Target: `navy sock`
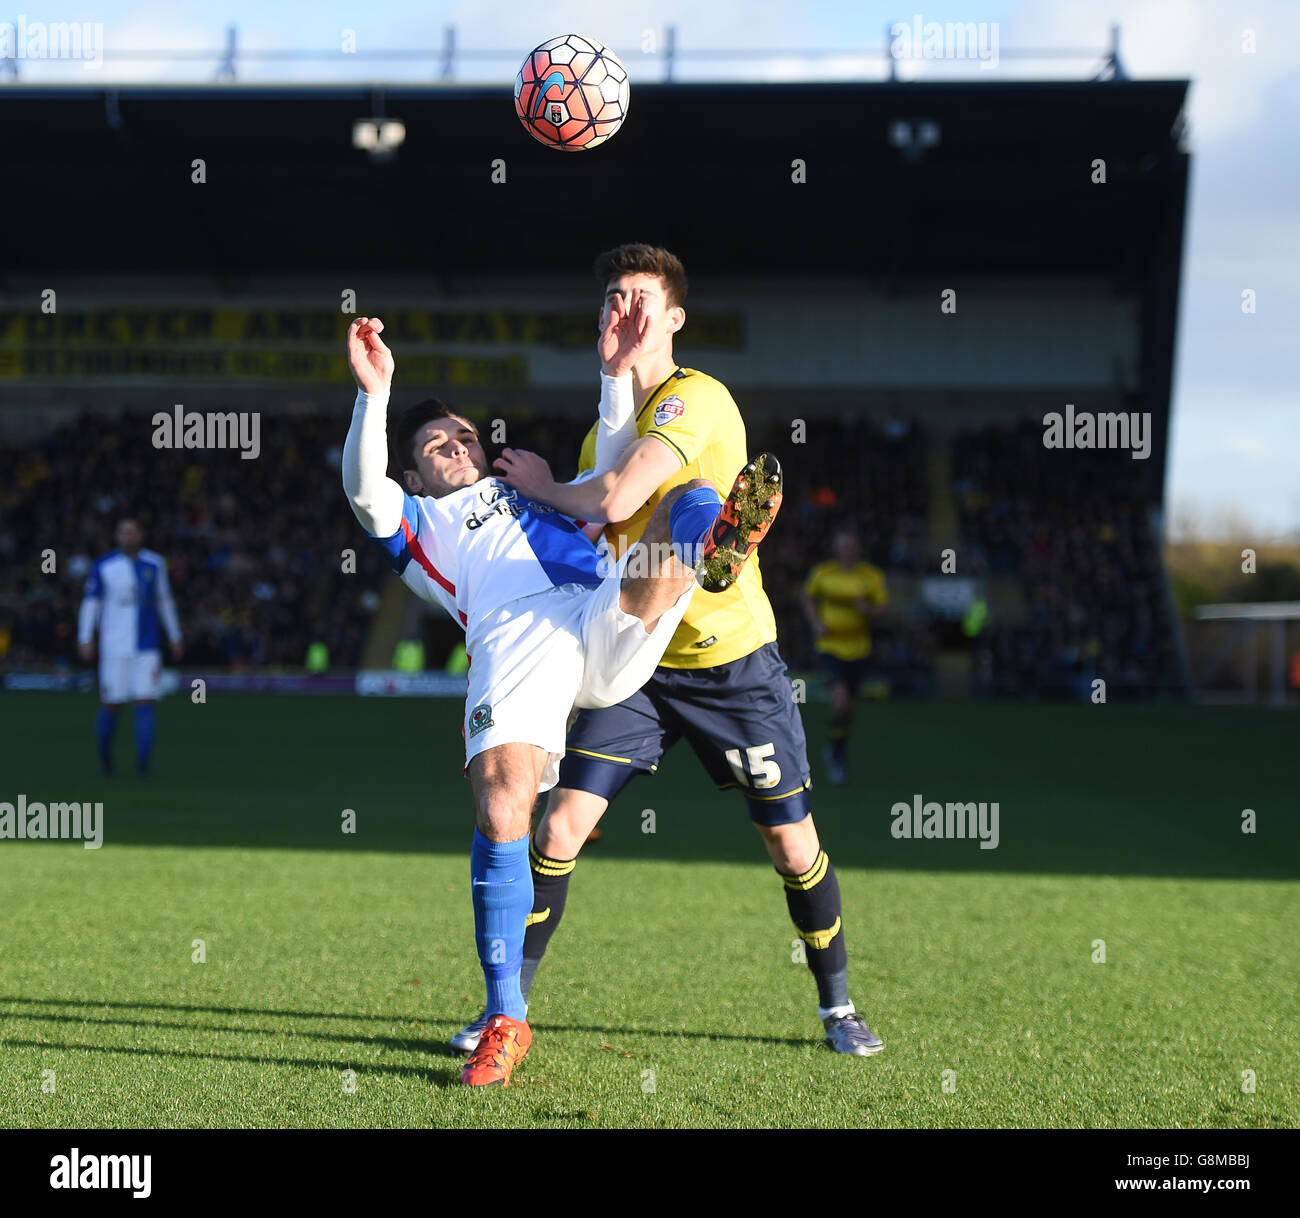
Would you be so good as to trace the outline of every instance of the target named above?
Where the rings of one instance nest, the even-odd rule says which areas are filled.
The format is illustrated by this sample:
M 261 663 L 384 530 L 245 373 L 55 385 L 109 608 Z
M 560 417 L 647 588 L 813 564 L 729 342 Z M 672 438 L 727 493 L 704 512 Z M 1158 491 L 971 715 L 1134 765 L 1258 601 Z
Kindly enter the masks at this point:
M 556 860 L 541 854 L 534 846 L 530 846 L 529 856 L 533 891 L 532 910 L 528 916 L 524 942 L 524 957 L 520 984 L 523 995 L 527 1001 L 534 977 L 548 946 L 550 939 L 563 915 L 570 879 L 577 860 Z
M 98 751 L 101 766 L 106 772 L 112 769 L 112 749 L 116 725 L 116 716 L 115 712 L 105 707 L 101 707 L 98 713 L 96 724 L 96 735 Z
M 147 771 L 153 747 L 155 728 L 155 715 L 153 703 L 143 703 L 135 707 L 135 732 L 137 763 L 137 769 L 141 772 Z
M 806 960 L 817 984 L 820 1006 L 824 1009 L 848 1005 L 847 956 L 842 929 L 842 907 L 837 878 L 826 852 L 821 850 L 809 871 L 798 876 L 778 872 L 783 880 L 789 912 L 796 929 L 806 945 Z
M 540 958 L 529 958 L 524 956 L 520 977 L 520 989 L 526 1004 L 538 968 L 541 962 Z
M 686 491 L 677 499 L 670 511 L 669 522 L 670 534 L 674 550 L 685 566 L 694 567 L 699 560 L 701 547 L 719 515 L 723 500 L 714 487 L 698 487 Z
M 496 843 L 483 836 L 476 827 L 471 854 L 471 879 L 477 946 L 487 988 L 487 1015 L 502 1014 L 517 1020 L 525 1019 L 526 1007 L 520 986 L 525 924 L 533 903 L 532 880 L 528 856 L 529 840 L 527 836 L 514 842 Z

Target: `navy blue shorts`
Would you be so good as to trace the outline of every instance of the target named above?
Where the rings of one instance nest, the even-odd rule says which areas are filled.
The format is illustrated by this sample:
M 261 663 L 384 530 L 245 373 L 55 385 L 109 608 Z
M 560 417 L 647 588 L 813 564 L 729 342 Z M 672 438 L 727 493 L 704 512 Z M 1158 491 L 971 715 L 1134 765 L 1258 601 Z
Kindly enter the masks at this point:
M 739 789 L 747 801 L 751 819 L 764 826 L 801 822 L 810 812 L 810 776 L 803 722 L 775 641 L 732 663 L 704 669 L 657 668 L 651 680 L 633 696 L 612 707 L 581 710 L 568 733 L 566 755 L 560 766 L 558 787 L 585 791 L 612 800 L 636 774 L 654 772 L 665 753 L 682 737 L 689 743 L 718 789 Z
M 819 652 L 817 657 L 832 683 L 842 683 L 848 686 L 851 694 L 856 695 L 866 677 L 867 662 L 865 658 L 857 660 L 845 660 L 825 652 Z

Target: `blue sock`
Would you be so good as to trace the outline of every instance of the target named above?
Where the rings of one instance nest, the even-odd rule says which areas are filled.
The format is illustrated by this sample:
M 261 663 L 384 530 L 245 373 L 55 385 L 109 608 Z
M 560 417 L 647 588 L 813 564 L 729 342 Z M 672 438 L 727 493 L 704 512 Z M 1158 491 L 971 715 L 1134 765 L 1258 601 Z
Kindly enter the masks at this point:
M 137 769 L 143 773 L 148 770 L 154 740 L 155 718 L 153 703 L 143 703 L 135 707 L 135 730 L 137 761 Z
M 722 496 L 712 487 L 698 487 L 684 492 L 676 501 L 670 511 L 669 525 L 673 548 L 684 565 L 693 568 L 699 560 L 701 548 L 718 516 L 723 502 Z
M 117 719 L 115 712 L 105 707 L 101 707 L 98 713 L 96 724 L 96 734 L 99 758 L 102 768 L 106 771 L 112 769 L 112 749 Z
M 526 1006 L 520 987 L 526 921 L 533 905 L 533 886 L 528 854 L 529 837 L 506 843 L 495 843 L 483 836 L 476 827 L 471 855 L 471 877 L 477 948 L 487 987 L 486 1011 L 490 1015 L 499 1013 L 518 1020 L 525 1019 Z

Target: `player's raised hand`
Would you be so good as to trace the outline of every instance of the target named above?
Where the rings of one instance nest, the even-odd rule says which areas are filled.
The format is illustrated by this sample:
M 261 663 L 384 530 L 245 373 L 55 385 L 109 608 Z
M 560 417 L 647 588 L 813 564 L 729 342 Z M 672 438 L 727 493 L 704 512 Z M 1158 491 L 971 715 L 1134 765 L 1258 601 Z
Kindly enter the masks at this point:
M 608 322 L 599 339 L 598 348 L 603 371 L 609 376 L 621 376 L 631 371 L 637 360 L 644 352 L 650 321 L 643 294 L 637 291 L 632 294 L 631 303 L 625 308 L 622 296 L 615 295 L 611 303 Z
M 544 458 L 528 450 L 506 448 L 493 464 L 502 480 L 528 498 L 546 502 L 548 493 L 555 485 L 550 467 Z
M 385 326 L 380 318 L 359 317 L 352 322 L 348 330 L 347 345 L 349 363 L 354 379 L 361 390 L 368 394 L 385 392 L 390 388 L 395 366 L 394 356 L 379 337 Z

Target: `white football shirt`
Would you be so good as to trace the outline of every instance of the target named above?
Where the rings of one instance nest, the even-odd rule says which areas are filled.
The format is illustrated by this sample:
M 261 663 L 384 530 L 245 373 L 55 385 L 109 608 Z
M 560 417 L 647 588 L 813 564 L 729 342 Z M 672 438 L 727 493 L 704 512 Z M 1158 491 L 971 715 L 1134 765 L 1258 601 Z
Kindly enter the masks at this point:
M 91 641 L 98 626 L 100 657 L 123 657 L 160 649 L 160 623 L 172 641 L 180 639 L 180 629 L 167 575 L 166 564 L 162 556 L 150 550 L 140 549 L 134 559 L 117 549 L 96 561 L 87 579 L 78 622 L 78 639 L 81 644 Z
M 440 498 L 405 494 L 401 527 L 389 537 L 375 539 L 406 586 L 422 598 L 441 605 L 472 634 L 473 626 L 509 602 L 567 583 L 596 587 L 610 570 L 610 563 L 572 520 L 550 507 L 525 498 L 498 478 L 489 477 Z

